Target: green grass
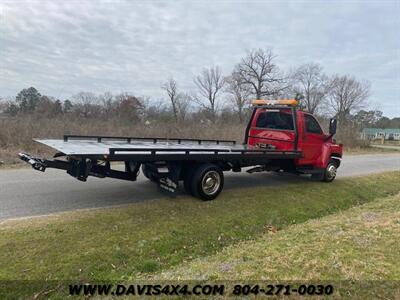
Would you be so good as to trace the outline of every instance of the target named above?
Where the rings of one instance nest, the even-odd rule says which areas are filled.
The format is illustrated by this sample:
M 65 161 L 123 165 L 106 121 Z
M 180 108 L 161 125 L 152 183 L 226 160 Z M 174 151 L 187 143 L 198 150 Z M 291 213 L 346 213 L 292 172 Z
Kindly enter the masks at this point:
M 185 197 L 166 199 L 109 209 L 91 210 L 60 214 L 56 216 L 4 222 L 0 226 L 0 280 L 66 280 L 83 281 L 114 280 L 128 281 L 144 275 L 162 271 L 197 258 L 212 255 L 226 247 L 244 240 L 252 240 L 267 230 L 267 225 L 272 225 L 279 229 L 347 209 L 353 206 L 369 202 L 377 198 L 397 194 L 400 190 L 400 172 L 392 172 L 356 178 L 341 179 L 329 184 L 305 181 L 300 183 L 270 188 L 237 189 L 224 192 L 216 201 L 205 202 Z
M 388 299 L 400 297 L 400 253 L 399 249 L 400 233 L 400 193 L 398 195 L 381 199 L 318 219 L 314 219 L 301 224 L 292 225 L 280 231 L 265 233 L 255 240 L 242 242 L 225 248 L 216 255 L 198 259 L 162 273 L 150 277 L 154 280 L 210 280 L 215 281 L 256 282 L 262 278 L 270 280 L 285 281 L 322 282 L 330 282 L 337 287 L 337 296 L 357 296 L 357 299 L 371 299 L 377 296 Z M 354 280 L 353 284 L 344 280 Z
M 357 147 L 353 147 L 349 148 L 345 146 L 344 147 L 344 155 L 354 155 L 373 154 L 388 154 L 392 153 L 397 154 L 395 153 L 400 153 L 400 147 L 399 149 L 385 148 L 380 148 L 371 146 Z
M 273 280 L 371 280 L 400 280 L 400 253 L 399 249 L 400 231 L 400 194 L 380 199 L 375 201 L 324 217 L 310 220 L 301 224 L 292 225 L 280 231 L 264 233 L 254 240 L 241 242 L 235 245 L 228 246 L 216 255 L 198 259 L 151 277 L 159 279 L 170 279 L 195 280 L 200 276 L 206 280 L 256 280 L 263 277 Z

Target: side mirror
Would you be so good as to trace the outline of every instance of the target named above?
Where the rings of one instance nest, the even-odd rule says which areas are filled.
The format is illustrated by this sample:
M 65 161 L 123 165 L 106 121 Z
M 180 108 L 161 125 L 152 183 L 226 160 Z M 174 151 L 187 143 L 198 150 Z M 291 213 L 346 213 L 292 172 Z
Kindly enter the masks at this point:
M 329 133 L 332 137 L 335 133 L 336 135 L 337 125 L 337 119 L 330 119 L 329 129 Z

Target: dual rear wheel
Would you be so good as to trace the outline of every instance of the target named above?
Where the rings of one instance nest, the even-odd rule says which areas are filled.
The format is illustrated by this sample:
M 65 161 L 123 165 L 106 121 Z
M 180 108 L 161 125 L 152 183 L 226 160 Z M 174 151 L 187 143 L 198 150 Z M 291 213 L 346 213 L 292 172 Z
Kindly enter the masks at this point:
M 214 164 L 208 163 L 198 164 L 187 168 L 186 173 L 184 177 L 184 186 L 187 193 L 204 201 L 214 200 L 220 193 L 222 191 L 224 184 L 224 178 L 223 173 L 220 167 Z M 142 163 L 142 171 L 144 176 L 153 182 L 157 182 L 157 178 L 152 174 L 148 165 Z
M 214 164 L 208 163 L 197 165 L 187 171 L 186 175 L 184 179 L 184 183 L 185 191 L 195 197 L 202 199 L 203 201 L 207 201 L 215 199 L 219 195 L 223 188 L 224 184 L 224 178 L 223 173 L 220 167 Z

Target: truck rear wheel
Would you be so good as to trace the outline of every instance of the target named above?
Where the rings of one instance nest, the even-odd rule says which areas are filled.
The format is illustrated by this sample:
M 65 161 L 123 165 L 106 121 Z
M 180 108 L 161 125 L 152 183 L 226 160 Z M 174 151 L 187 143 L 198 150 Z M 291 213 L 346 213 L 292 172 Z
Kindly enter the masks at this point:
M 190 189 L 192 195 L 201 199 L 204 201 L 214 200 L 221 192 L 224 184 L 224 177 L 221 168 L 216 165 L 212 164 L 201 164 L 194 170 L 193 175 L 190 181 Z
M 337 163 L 335 160 L 331 159 L 328 163 L 327 167 L 325 169 L 323 176 L 322 181 L 327 182 L 331 182 L 335 179 L 337 171 Z
M 141 168 L 142 170 L 143 175 L 148 179 L 153 182 L 157 182 L 157 178 L 154 177 L 148 170 L 145 164 L 142 164 Z

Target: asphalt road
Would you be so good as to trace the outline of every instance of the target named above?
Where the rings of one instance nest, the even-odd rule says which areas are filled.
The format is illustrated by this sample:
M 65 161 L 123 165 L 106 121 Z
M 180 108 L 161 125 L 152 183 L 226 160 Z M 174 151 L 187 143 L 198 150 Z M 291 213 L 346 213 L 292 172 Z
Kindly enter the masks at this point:
M 63 171 L 49 169 L 44 173 L 28 169 L 0 170 L 0 219 L 4 219 L 40 215 L 84 208 L 93 208 L 132 203 L 165 197 L 169 197 L 159 189 L 155 184 L 140 176 L 137 182 L 128 182 L 110 179 L 101 179 L 90 177 L 87 182 L 81 182 L 69 176 Z M 338 171 L 338 177 L 353 176 L 393 170 L 400 170 L 400 154 L 376 154 L 372 155 L 348 156 L 343 159 L 342 165 Z M 284 184 L 303 182 L 310 179 L 292 175 L 283 175 L 267 173 L 260 173 L 250 174 L 243 173 L 226 173 L 225 190 L 243 187 L 260 186 L 272 186 Z

